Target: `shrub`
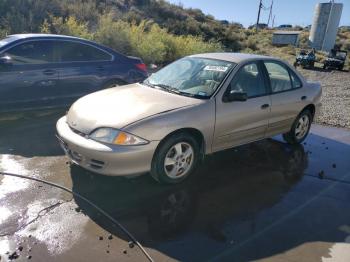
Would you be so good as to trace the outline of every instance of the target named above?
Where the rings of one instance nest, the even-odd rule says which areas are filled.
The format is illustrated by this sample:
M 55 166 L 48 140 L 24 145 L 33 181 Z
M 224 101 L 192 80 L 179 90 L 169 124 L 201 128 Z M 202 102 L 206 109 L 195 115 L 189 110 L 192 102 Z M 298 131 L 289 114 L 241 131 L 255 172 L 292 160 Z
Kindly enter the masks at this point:
M 97 29 L 94 35 L 94 40 L 99 43 L 103 44 L 112 48 L 122 53 L 129 54 L 133 53 L 131 49 L 129 38 L 129 30 L 130 26 L 127 22 L 120 21 L 114 22 L 111 15 L 106 15 L 101 17 L 98 23 Z
M 246 42 L 246 47 L 254 51 L 258 50 L 257 44 L 257 40 L 253 37 L 249 37 L 247 41 Z
M 82 22 L 78 22 L 75 17 L 69 17 L 66 19 L 61 18 L 63 17 L 58 17 L 50 16 L 49 20 L 45 19 L 42 25 L 41 26 L 41 32 L 46 33 L 53 33 L 66 35 L 75 36 L 87 39 L 91 39 L 93 38 L 93 34 L 89 32 L 88 28 L 87 23 Z

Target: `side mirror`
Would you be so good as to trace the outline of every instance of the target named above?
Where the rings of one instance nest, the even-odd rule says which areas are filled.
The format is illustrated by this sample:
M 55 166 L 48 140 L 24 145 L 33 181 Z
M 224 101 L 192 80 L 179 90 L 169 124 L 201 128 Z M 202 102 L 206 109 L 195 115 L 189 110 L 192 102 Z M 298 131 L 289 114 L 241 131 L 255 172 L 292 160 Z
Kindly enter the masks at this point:
M 0 65 L 12 65 L 12 62 L 11 57 L 7 56 L 2 56 L 4 57 L 0 57 Z
M 225 101 L 228 102 L 236 101 L 240 101 L 242 102 L 247 100 L 248 98 L 247 93 L 243 92 L 238 92 L 234 90 L 231 90 L 226 96 L 226 97 Z

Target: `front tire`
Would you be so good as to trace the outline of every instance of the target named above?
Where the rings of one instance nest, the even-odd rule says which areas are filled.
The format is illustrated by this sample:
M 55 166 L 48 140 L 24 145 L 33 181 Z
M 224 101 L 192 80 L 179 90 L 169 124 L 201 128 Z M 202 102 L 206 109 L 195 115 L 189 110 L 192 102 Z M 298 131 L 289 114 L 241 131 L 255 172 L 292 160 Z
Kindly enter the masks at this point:
M 159 147 L 156 152 L 152 162 L 151 172 L 151 176 L 157 181 L 161 183 L 172 184 L 180 183 L 193 173 L 197 165 L 200 158 L 200 146 L 198 142 L 194 137 L 189 135 L 185 133 L 177 133 L 166 139 Z
M 292 126 L 290 131 L 287 133 L 283 134 L 283 137 L 286 142 L 290 144 L 299 144 L 303 142 L 307 136 L 309 132 L 313 118 L 313 117 L 312 113 L 308 110 L 303 110 L 298 116 L 294 122 Z

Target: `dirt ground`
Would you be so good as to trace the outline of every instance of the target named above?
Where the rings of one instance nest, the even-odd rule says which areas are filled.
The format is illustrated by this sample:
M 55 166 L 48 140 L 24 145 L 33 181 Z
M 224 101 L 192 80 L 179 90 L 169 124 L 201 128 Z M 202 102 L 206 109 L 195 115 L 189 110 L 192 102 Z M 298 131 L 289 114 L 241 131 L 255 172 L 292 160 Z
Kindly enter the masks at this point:
M 319 81 L 322 86 L 322 108 L 320 113 L 317 119 L 316 118 L 316 123 L 329 125 L 333 126 L 350 128 L 350 72 L 346 71 L 329 71 L 318 68 L 311 70 L 299 69 L 304 76 L 309 80 L 315 81 Z

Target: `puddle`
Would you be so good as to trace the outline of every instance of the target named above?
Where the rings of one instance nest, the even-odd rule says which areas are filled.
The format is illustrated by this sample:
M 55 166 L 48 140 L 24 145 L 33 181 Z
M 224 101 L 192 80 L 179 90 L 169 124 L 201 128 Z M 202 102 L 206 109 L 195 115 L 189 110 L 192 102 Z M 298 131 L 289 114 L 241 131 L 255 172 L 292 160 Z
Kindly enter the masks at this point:
M 11 216 L 12 212 L 7 208 L 3 206 L 0 206 L 0 224 L 1 224 L 5 221 Z
M 49 215 L 44 215 L 39 219 L 25 228 L 15 234 L 21 237 L 27 237 L 32 236 L 40 242 L 44 243 L 47 247 L 48 252 L 52 255 L 58 255 L 70 249 L 74 244 L 80 240 L 86 225 L 90 221 L 88 217 L 76 212 L 72 212 L 77 205 L 73 202 L 67 202 L 49 211 Z M 34 203 L 33 208 L 37 211 L 44 209 L 48 206 L 41 203 Z M 34 217 L 33 210 L 31 210 L 30 216 Z

